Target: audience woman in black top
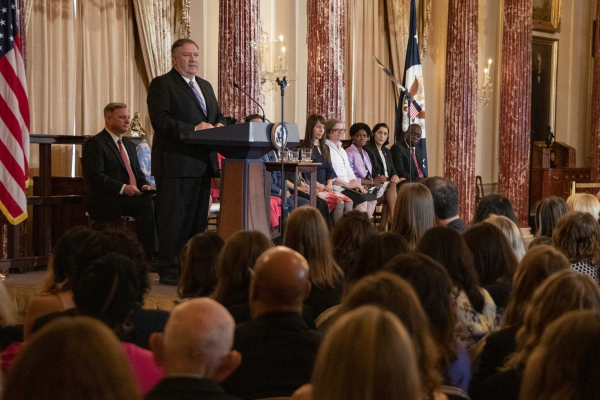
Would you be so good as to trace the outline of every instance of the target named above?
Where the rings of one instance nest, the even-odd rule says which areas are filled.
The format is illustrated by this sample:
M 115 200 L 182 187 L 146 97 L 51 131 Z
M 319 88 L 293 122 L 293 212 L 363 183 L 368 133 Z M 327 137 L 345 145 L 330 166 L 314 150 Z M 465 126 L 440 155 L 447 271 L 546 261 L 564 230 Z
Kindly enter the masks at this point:
M 351 270 L 355 267 L 355 263 L 361 249 L 369 236 L 376 232 L 367 214 L 356 210 L 354 210 L 345 214 L 334 227 L 331 237 L 331 244 L 334 258 L 337 263 L 342 269 L 345 275 L 351 274 Z
M 212 232 L 206 232 L 193 236 L 187 243 L 182 250 L 180 256 L 181 272 L 177 291 L 180 299 L 185 299 L 210 296 L 216 285 L 216 265 L 221 250 L 225 243 L 221 237 L 217 234 Z
M 428 188 L 419 183 L 408 183 L 402 185 L 399 191 L 395 208 L 396 209 L 391 230 L 403 236 L 408 243 L 411 250 L 415 249 L 419 241 L 426 231 L 435 226 L 435 215 L 432 195 Z
M 466 231 L 463 236 L 474 257 L 474 265 L 478 275 L 480 285 L 487 290 L 493 299 L 496 305 L 498 317 L 501 317 L 507 305 L 512 286 L 512 282 L 518 263 L 516 256 L 503 232 L 497 227 L 487 222 L 483 222 L 473 226 Z
M 535 214 L 535 225 L 536 229 L 535 236 L 538 237 L 542 236 L 551 237 L 556 224 L 561 217 L 569 211 L 566 201 L 558 196 L 551 196 L 542 200 L 537 204 Z
M 500 371 L 488 378 L 482 383 L 477 395 L 473 400 L 518 400 L 525 366 L 530 359 L 532 352 L 539 343 L 546 328 L 560 317 L 570 311 L 579 310 L 589 310 L 600 311 L 600 287 L 589 277 L 570 270 L 566 270 L 557 273 L 548 278 L 535 292 L 525 315 L 524 324 L 517 334 L 517 350 L 513 353 Z
M 307 149 L 312 149 L 312 161 L 321 164 L 317 166 L 317 182 L 318 196 L 327 201 L 329 210 L 332 214 L 334 224 L 340 219 L 343 213 L 352 210 L 353 202 L 346 196 L 333 190 L 333 183 L 336 177 L 331 161 L 329 148 L 326 144 L 325 131 L 325 118 L 319 115 L 313 114 L 308 117 L 306 125 L 305 137 L 300 148 Z
M 516 350 L 516 335 L 519 329 L 523 326 L 526 309 L 530 302 L 534 292 L 548 277 L 560 271 L 569 269 L 569 262 L 563 254 L 550 246 L 541 245 L 529 250 L 520 263 L 515 275 L 513 288 L 500 330 L 492 332 L 482 340 L 483 348 L 474 360 L 474 367 L 469 390 L 470 395 L 474 398 L 478 397 L 478 391 L 481 384 L 488 377 L 496 373 L 505 362 L 507 357 Z
M 471 224 L 473 225 L 485 221 L 491 214 L 504 216 L 512 220 L 518 227 L 519 222 L 511 203 L 507 198 L 499 194 L 490 194 L 483 197 L 475 210 L 475 214 Z
M 398 184 L 401 180 L 395 168 L 392 158 L 392 152 L 386 147 L 389 143 L 389 127 L 384 123 L 380 123 L 374 126 L 369 143 L 364 149 L 368 152 L 371 157 L 374 177 L 379 177 L 382 182 L 389 181 L 394 184 Z
M 295 250 L 305 258 L 309 265 L 309 280 L 312 286 L 308 298 L 304 301 L 305 305 L 310 306 L 314 317 L 318 317 L 322 312 L 340 303 L 344 285 L 344 273 L 334 260 L 329 241 L 329 232 L 324 220 L 314 207 L 304 206 L 293 211 L 287 221 L 283 241 L 283 245 Z

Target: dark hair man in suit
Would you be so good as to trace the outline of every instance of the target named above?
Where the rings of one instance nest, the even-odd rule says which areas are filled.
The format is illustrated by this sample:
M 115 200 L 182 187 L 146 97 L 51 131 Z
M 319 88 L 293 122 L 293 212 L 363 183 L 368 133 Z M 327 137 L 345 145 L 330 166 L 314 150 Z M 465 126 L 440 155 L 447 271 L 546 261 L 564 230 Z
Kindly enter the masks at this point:
M 411 124 L 405 134 L 404 138 L 395 143 L 391 148 L 393 163 L 399 177 L 404 178 L 412 182 L 416 182 L 427 177 L 424 171 L 424 160 L 422 152 L 418 144 L 422 136 L 422 129 L 420 125 L 416 124 Z M 410 152 L 412 147 L 414 153 Z
M 185 243 L 193 236 L 206 230 L 211 182 L 211 177 L 218 177 L 219 172 L 217 152 L 211 153 L 207 146 L 186 144 L 179 137 L 183 133 L 223 126 L 225 122 L 212 87 L 210 83 L 196 76 L 199 62 L 199 53 L 197 45 L 191 39 L 179 39 L 172 45 L 172 61 L 173 67 L 170 72 L 153 79 L 149 87 L 147 101 L 150 118 L 154 131 L 152 154 L 152 174 L 156 179 L 157 192 L 156 207 L 159 249 L 158 270 L 161 284 L 178 285 L 178 255 Z
M 156 252 L 157 240 L 154 218 L 154 204 L 151 198 L 145 194 L 155 190 L 147 181 L 140 167 L 134 143 L 127 138 L 121 137 L 129 130 L 130 114 L 125 103 L 110 103 L 104 108 L 105 128 L 101 132 L 87 140 L 83 146 L 82 159 L 83 173 L 86 181 L 87 191 L 87 210 L 91 218 L 101 220 L 117 219 L 121 216 L 129 216 L 134 218 L 137 236 L 148 256 Z
M 459 216 L 459 197 L 458 190 L 454 182 L 444 178 L 436 176 L 427 178 L 420 182 L 429 189 L 433 197 L 436 225 L 441 226 L 447 226 L 462 234 L 469 228 Z

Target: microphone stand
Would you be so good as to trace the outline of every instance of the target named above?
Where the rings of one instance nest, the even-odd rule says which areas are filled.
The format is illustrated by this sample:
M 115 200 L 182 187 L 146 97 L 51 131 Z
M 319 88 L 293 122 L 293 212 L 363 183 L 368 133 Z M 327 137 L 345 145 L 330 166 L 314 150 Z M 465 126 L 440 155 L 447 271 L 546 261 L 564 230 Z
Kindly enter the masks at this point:
M 285 223 L 287 216 L 288 208 L 286 200 L 286 195 L 288 190 L 287 186 L 287 182 L 285 174 L 284 158 L 283 154 L 284 150 L 284 132 L 286 132 L 286 129 L 284 121 L 284 101 L 285 89 L 288 84 L 285 75 L 281 81 L 278 77 L 276 81 L 280 87 L 281 97 L 281 178 L 282 185 L 281 192 L 281 207 L 280 228 L 280 232 L 283 237 L 285 227 Z
M 234 81 L 233 86 L 241 91 L 252 101 L 261 109 L 262 113 L 262 122 L 265 122 L 266 119 L 265 112 L 262 106 L 251 96 L 245 91 L 236 83 Z
M 411 94 L 408 90 L 404 90 L 404 94 L 407 99 L 407 117 L 409 121 L 409 125 L 405 134 L 408 133 L 410 134 L 410 112 L 411 98 Z M 404 138 L 405 142 L 409 148 L 409 182 L 412 182 L 412 173 L 413 151 L 413 147 L 406 142 L 406 137 Z M 410 143 L 412 140 L 412 136 L 409 140 Z

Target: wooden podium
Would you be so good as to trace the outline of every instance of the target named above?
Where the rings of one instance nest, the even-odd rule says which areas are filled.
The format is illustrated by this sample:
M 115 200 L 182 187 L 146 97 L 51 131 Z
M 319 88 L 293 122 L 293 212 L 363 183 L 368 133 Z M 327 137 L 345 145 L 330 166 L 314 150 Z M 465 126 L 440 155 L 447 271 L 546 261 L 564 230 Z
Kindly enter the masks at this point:
M 217 151 L 226 158 L 222 161 L 221 176 L 221 204 L 218 229 L 219 234 L 225 241 L 239 230 L 257 230 L 270 237 L 269 221 L 270 209 L 270 179 L 266 182 L 268 175 L 261 157 L 273 149 L 271 138 L 272 123 L 264 123 L 250 122 L 205 130 L 188 132 L 181 134 L 181 140 L 190 144 L 209 146 L 212 151 Z M 298 125 L 286 123 L 288 136 L 287 141 L 287 147 L 294 147 L 299 144 Z

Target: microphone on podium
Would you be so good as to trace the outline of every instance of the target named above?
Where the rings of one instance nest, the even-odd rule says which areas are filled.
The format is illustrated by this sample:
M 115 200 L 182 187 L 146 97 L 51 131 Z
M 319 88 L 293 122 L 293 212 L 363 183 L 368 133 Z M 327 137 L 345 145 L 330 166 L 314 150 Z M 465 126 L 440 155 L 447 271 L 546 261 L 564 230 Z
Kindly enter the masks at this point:
M 251 96 L 245 91 L 235 82 L 234 81 L 233 86 L 238 89 L 242 92 L 256 104 L 261 109 L 262 113 L 262 119 L 264 123 L 265 121 L 265 113 L 263 107 Z

